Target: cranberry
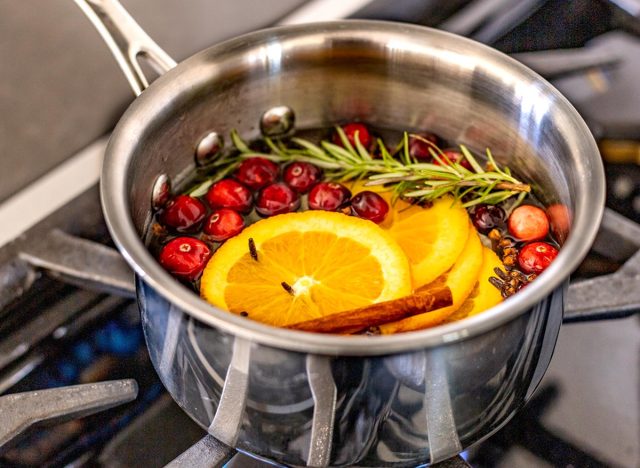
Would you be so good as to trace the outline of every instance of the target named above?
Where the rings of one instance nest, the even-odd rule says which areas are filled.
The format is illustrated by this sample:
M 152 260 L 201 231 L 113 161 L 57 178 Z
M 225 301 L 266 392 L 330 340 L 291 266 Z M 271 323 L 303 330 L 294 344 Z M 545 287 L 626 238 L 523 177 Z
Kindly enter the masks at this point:
M 440 161 L 434 157 L 433 163 L 437 165 L 443 165 L 441 164 L 450 165 L 449 160 L 453 163 L 457 163 L 466 169 L 472 170 L 472 166 L 462 153 L 457 150 L 453 149 L 446 149 L 441 152 L 445 155 L 439 154 Z
M 478 205 L 472 213 L 472 221 L 477 230 L 482 233 L 486 234 L 493 229 L 498 227 L 503 224 L 506 218 L 505 212 L 501 207 L 494 205 Z
M 278 165 L 270 160 L 260 157 L 253 157 L 243 161 L 236 170 L 234 175 L 237 180 L 251 189 L 256 190 L 260 189 L 272 183 L 276 180 L 278 173 Z
M 521 249 L 518 255 L 518 262 L 521 269 L 526 273 L 533 273 L 538 274 L 545 270 L 557 256 L 558 250 L 550 244 L 543 242 L 534 242 L 526 245 Z
M 243 217 L 237 212 L 227 208 L 223 208 L 215 211 L 208 217 L 204 225 L 203 231 L 215 241 L 222 242 L 240 233 L 243 229 L 245 225 Z
M 350 144 L 355 148 L 356 142 L 356 133 L 360 142 L 366 149 L 370 148 L 373 142 L 373 139 L 368 129 L 364 124 L 358 123 L 349 123 L 341 127 L 343 130 Z M 342 141 L 339 134 L 336 131 L 333 136 L 333 143 L 342 147 Z
M 211 255 L 211 251 L 205 243 L 197 239 L 189 237 L 178 237 L 168 242 L 162 249 L 159 256 L 159 263 L 170 273 L 179 278 L 191 281 L 195 280 L 200 275 Z
M 307 192 L 320 180 L 322 173 L 321 169 L 311 163 L 303 162 L 293 162 L 285 168 L 283 176 L 284 182 L 297 192 L 302 194 Z
M 351 192 L 344 186 L 338 183 L 332 182 L 320 182 L 310 191 L 308 199 L 309 208 L 313 210 L 317 210 L 334 211 L 344 206 L 348 201 L 351 196 Z
M 384 220 L 389 210 L 389 205 L 381 196 L 376 193 L 369 191 L 362 191 L 353 197 L 351 201 L 351 206 L 353 214 L 357 216 L 374 222 L 378 224 Z
M 549 222 L 544 210 L 532 205 L 522 205 L 515 209 L 511 214 L 508 221 L 508 228 L 510 233 L 515 237 L 521 240 L 530 241 L 542 239 L 547 236 L 549 229 Z
M 409 151 L 410 155 L 418 160 L 430 160 L 432 156 L 430 150 L 434 149 L 434 146 L 438 146 L 439 140 L 436 135 L 428 133 L 419 134 L 420 139 L 415 136 L 409 136 Z
M 172 227 L 179 231 L 187 231 L 197 226 L 204 218 L 206 214 L 206 207 L 199 199 L 186 195 L 179 195 L 169 201 L 159 217 L 160 222 L 166 226 Z
M 562 204 L 553 204 L 547 208 L 546 213 L 549 220 L 550 228 L 556 240 L 562 244 L 568 236 L 570 230 L 571 220 L 571 213 L 566 205 Z
M 271 216 L 294 211 L 299 207 L 300 203 L 299 197 L 297 193 L 293 191 L 290 187 L 283 183 L 275 183 L 266 187 L 259 192 L 256 202 L 256 209 L 258 213 L 264 216 Z
M 247 187 L 236 181 L 231 179 L 224 179 L 211 186 L 206 195 L 206 199 L 212 208 L 229 208 L 241 212 L 246 212 L 250 210 L 251 206 L 251 193 Z

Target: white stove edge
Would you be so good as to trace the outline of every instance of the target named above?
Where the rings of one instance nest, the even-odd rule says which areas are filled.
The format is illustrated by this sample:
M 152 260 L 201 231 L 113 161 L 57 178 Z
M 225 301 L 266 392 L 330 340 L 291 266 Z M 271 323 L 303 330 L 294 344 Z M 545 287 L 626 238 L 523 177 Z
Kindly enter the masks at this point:
M 61 207 L 98 182 L 108 137 L 103 137 L 93 143 L 5 201 L 0 206 L 0 218 L 3 226 L 0 232 L 0 247 L 15 239 L 31 227 Z

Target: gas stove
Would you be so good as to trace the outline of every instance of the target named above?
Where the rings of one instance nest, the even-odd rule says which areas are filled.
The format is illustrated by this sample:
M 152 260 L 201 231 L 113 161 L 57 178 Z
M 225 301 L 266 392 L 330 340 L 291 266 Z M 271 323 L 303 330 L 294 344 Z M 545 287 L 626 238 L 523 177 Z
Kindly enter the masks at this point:
M 165 466 L 203 437 L 204 432 L 179 409 L 163 388 L 149 360 L 140 327 L 131 274 L 123 259 L 114 250 L 101 214 L 96 181 L 105 140 L 100 139 L 0 205 L 0 217 L 7 227 L 0 236 L 0 394 L 11 395 L 43 389 L 61 389 L 42 393 L 15 416 L 16 425 L 24 415 L 57 424 L 27 431 L 19 441 L 0 448 L 0 466 Z M 438 27 L 483 41 L 513 55 L 553 82 L 578 108 L 600 142 L 609 185 L 607 204 L 611 209 L 605 215 L 602 230 L 591 252 L 571 280 L 580 280 L 618 272 L 639 276 L 640 220 L 640 120 L 636 76 L 640 69 L 640 41 L 633 2 L 551 1 L 534 0 L 420 1 L 383 2 L 379 1 L 341 2 L 340 16 L 397 20 Z M 550 368 L 530 403 L 497 433 L 462 455 L 474 467 L 639 466 L 640 460 L 640 322 L 636 312 L 640 298 L 629 297 L 629 317 L 609 320 L 605 304 L 618 300 L 615 290 L 594 302 L 604 320 L 583 322 L 575 315 L 575 323 L 563 325 Z M 282 22 L 300 22 L 326 15 L 326 2 L 308 2 Z M 258 467 L 271 465 L 239 453 L 228 463 L 229 467 Z M 1 411 L 16 411 L 18 399 L 0 401 Z M 81 180 L 70 188 L 68 180 Z

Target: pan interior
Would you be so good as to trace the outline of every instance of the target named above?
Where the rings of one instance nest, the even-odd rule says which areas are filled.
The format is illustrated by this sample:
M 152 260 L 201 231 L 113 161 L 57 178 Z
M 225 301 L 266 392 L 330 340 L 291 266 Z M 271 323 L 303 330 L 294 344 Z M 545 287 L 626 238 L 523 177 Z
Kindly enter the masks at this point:
M 179 291 L 185 310 L 200 309 L 199 319 L 210 313 L 216 326 L 235 323 L 207 307 L 178 284 L 166 287 L 171 280 L 147 253 L 139 239 L 143 236 L 150 216 L 151 189 L 158 174 L 166 173 L 177 187 L 186 184 L 194 169 L 194 148 L 202 136 L 213 130 L 228 137 L 230 129 L 237 129 L 244 138 L 258 137 L 260 115 L 273 106 L 287 105 L 295 111 L 297 128 L 319 128 L 354 120 L 366 122 L 378 128 L 415 131 L 428 130 L 482 153 L 489 147 L 499 163 L 510 166 L 520 177 L 531 182 L 538 196 L 545 204 L 560 203 L 568 207 L 574 223 L 571 235 L 549 273 L 547 281 L 542 277 L 530 289 L 498 307 L 504 317 L 491 314 L 472 323 L 471 327 L 490 320 L 503 321 L 524 311 L 560 284 L 585 253 L 593 238 L 602 211 L 603 175 L 594 141 L 580 117 L 562 96 L 537 75 L 498 52 L 465 39 L 424 28 L 380 22 L 340 22 L 262 31 L 210 48 L 189 59 L 156 81 L 129 109 L 114 133 L 105 165 L 103 187 L 105 211 L 115 239 L 142 278 L 152 282 L 169 298 Z M 428 343 L 427 335 L 441 342 L 440 331 L 421 332 Z M 269 328 L 257 324 L 260 334 Z

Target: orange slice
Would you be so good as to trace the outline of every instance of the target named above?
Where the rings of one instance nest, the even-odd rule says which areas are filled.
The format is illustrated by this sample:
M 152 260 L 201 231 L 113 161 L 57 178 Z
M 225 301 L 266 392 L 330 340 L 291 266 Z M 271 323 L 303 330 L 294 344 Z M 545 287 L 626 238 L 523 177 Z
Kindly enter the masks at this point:
M 471 228 L 468 238 L 459 257 L 451 269 L 431 283 L 418 289 L 429 289 L 436 286 L 447 285 L 451 290 L 453 298 L 453 305 L 448 307 L 435 310 L 431 312 L 413 316 L 402 320 L 386 324 L 380 326 L 381 333 L 386 334 L 417 330 L 441 324 L 460 307 L 471 293 L 477 281 L 483 262 L 483 247 L 476 232 Z
M 388 229 L 389 234 L 395 239 L 408 257 L 411 268 L 414 289 L 430 283 L 450 269 L 460 256 L 469 235 L 470 229 L 468 214 L 463 206 L 450 197 L 446 196 L 435 201 L 431 207 L 425 208 L 399 201 L 395 204 L 393 223 Z
M 234 313 L 246 312 L 249 318 L 276 326 L 283 326 L 374 303 L 398 298 L 411 293 L 411 279 L 408 261 L 402 250 L 389 234 L 372 222 L 333 212 L 308 211 L 280 215 L 258 221 L 224 244 L 217 250 L 205 268 L 201 281 L 201 296 L 210 303 Z M 249 246 L 250 238 L 254 244 L 257 260 L 251 255 Z
M 392 195 L 390 191 L 382 191 L 381 186 L 365 187 L 361 181 L 352 185 L 351 189 L 354 194 L 364 190 L 372 190 L 378 193 L 390 203 L 392 207 L 385 220 L 380 226 L 388 231 L 404 251 L 409 260 L 414 288 L 430 283 L 450 269 L 459 257 L 464 247 L 470 231 L 469 218 L 467 212 L 461 203 L 457 202 L 450 196 L 445 196 L 435 201 L 431 207 L 423 207 L 398 200 L 391 204 Z
M 479 314 L 500 303 L 503 299 L 500 292 L 497 288 L 490 284 L 489 279 L 492 276 L 497 276 L 493 268 L 501 268 L 504 272 L 504 266 L 495 252 L 485 246 L 483 249 L 483 262 L 477 282 L 472 292 L 462 305 L 448 320 L 453 321 Z

